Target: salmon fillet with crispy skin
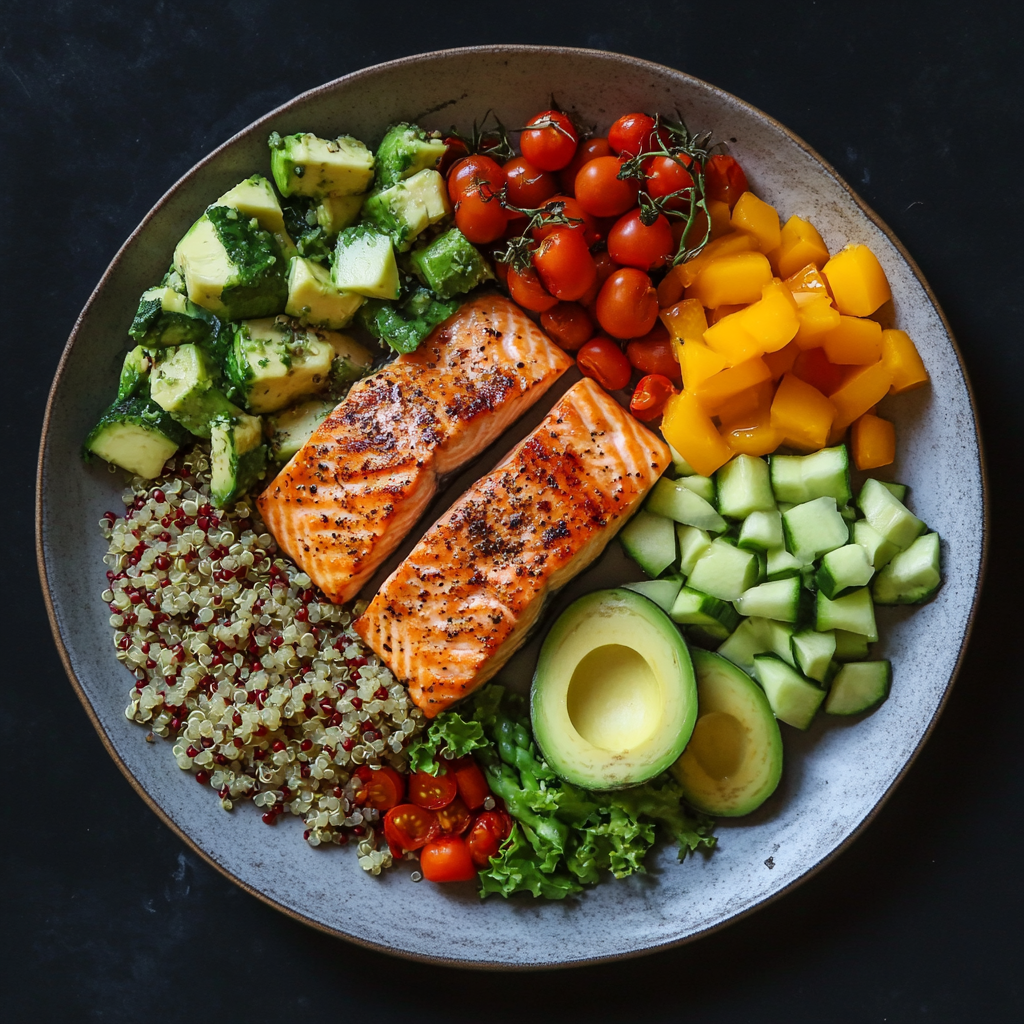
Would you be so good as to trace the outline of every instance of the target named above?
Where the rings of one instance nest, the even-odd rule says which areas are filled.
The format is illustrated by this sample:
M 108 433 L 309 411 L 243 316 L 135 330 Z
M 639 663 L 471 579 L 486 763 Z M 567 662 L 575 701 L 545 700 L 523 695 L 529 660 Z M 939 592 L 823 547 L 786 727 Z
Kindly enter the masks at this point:
M 261 514 L 279 545 L 335 603 L 349 601 L 419 519 L 438 489 L 438 478 L 457 469 L 486 448 L 543 395 L 572 362 L 519 308 L 501 296 L 489 295 L 468 302 L 431 334 L 416 352 L 396 358 L 373 375 L 353 385 L 348 395 L 257 499 Z
M 548 596 L 592 562 L 627 520 L 671 461 L 668 447 L 591 380 L 576 383 L 553 408 L 545 420 L 492 471 L 472 486 L 430 530 L 391 576 L 353 627 L 408 688 L 414 701 L 431 718 L 490 679 L 523 642 Z

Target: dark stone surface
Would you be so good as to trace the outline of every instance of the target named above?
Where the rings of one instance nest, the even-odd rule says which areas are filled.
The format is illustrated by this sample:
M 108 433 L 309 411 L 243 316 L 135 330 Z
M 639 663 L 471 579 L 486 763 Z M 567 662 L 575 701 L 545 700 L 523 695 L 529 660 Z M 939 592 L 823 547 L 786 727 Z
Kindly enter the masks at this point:
M 1024 714 L 1019 659 L 1022 345 L 1022 63 L 1018 54 L 1022 20 L 1007 5 L 935 3 L 533 3 L 441 11 L 449 5 L 308 3 L 298 8 L 264 2 L 118 4 L 4 3 L 0 41 L 2 289 L 4 372 L 7 658 L 0 715 L 5 820 L 0 857 L 0 987 L 4 1020 L 286 1020 L 303 1016 L 431 1021 L 478 1019 L 789 1021 L 1015 1021 L 1024 1015 L 1020 969 L 1024 844 L 1024 780 L 1018 731 Z M 992 559 L 974 635 L 958 684 L 933 737 L 887 806 L 849 851 L 798 890 L 740 923 L 685 948 L 621 964 L 511 979 L 393 961 L 307 929 L 246 895 L 187 850 L 146 808 L 109 760 L 68 685 L 50 637 L 30 548 L 35 452 L 49 381 L 75 318 L 115 250 L 164 190 L 218 142 L 301 90 L 371 63 L 423 50 L 491 41 L 558 43 L 620 50 L 680 68 L 736 93 L 790 126 L 839 169 L 907 245 L 935 289 L 963 349 L 980 407 L 992 478 Z

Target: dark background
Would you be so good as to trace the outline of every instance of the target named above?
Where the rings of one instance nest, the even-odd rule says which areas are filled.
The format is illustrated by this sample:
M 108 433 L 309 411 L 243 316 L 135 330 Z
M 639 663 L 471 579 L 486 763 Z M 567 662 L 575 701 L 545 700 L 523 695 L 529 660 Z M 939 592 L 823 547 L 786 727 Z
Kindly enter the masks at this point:
M 0 1012 L 6 1020 L 285 1020 L 305 1016 L 409 1021 L 560 1019 L 567 1021 L 1014 1021 L 1024 1019 L 1021 952 L 1024 777 L 1021 754 L 1020 604 L 1022 219 L 1022 20 L 996 4 L 803 2 L 419 4 L 281 3 L 4 3 L 0 3 L 0 181 L 4 394 L 7 636 L 0 720 L 3 822 L 0 846 Z M 420 51 L 486 42 L 552 43 L 619 50 L 681 69 L 732 91 L 788 125 L 836 167 L 902 239 L 931 283 L 959 340 L 977 396 L 990 469 L 992 540 L 988 578 L 965 664 L 941 721 L 898 791 L 855 845 L 803 887 L 741 922 L 681 949 L 615 965 L 513 977 L 449 970 L 391 959 L 309 930 L 247 895 L 195 856 L 148 811 L 105 753 L 64 675 L 51 639 L 31 551 L 34 467 L 49 382 L 75 317 L 120 244 L 164 191 L 199 158 L 256 117 L 299 92 L 367 65 Z

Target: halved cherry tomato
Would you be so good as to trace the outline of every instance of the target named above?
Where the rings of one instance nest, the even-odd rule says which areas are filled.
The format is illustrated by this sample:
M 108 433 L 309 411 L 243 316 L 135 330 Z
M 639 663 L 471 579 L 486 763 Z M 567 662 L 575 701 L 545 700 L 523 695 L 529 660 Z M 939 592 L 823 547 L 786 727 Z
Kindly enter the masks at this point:
M 577 355 L 577 364 L 582 374 L 595 380 L 608 391 L 618 390 L 627 386 L 631 376 L 631 365 L 618 344 L 607 337 L 598 335 L 582 346 Z
M 431 810 L 437 810 L 450 804 L 457 794 L 457 782 L 454 774 L 441 766 L 438 775 L 434 776 L 424 772 L 417 771 L 412 773 L 409 778 L 408 788 L 409 800 L 416 805 Z
M 596 279 L 596 268 L 585 239 L 580 232 L 565 228 L 556 228 L 544 238 L 533 255 L 533 263 L 546 290 L 561 301 L 575 301 L 584 295 Z
M 363 784 L 354 799 L 357 804 L 382 810 L 387 810 L 399 804 L 405 796 L 405 777 L 392 768 L 385 766 L 375 769 L 362 765 L 354 772 Z
M 440 837 L 424 846 L 420 855 L 420 867 L 424 878 L 430 881 L 440 883 L 458 881 L 469 881 L 476 877 L 477 870 L 466 842 L 460 836 L 449 835 Z
M 509 815 L 502 811 L 486 811 L 481 813 L 473 824 L 466 838 L 466 842 L 474 863 L 480 867 L 486 867 L 491 857 L 496 856 L 502 843 L 511 833 L 513 822 Z
M 505 232 L 508 216 L 506 210 L 502 207 L 497 194 L 490 191 L 490 185 L 484 184 L 477 186 L 472 186 L 469 191 L 464 192 L 455 209 L 455 224 L 466 238 L 474 244 L 485 244 L 497 240 Z
M 726 202 L 732 207 L 743 192 L 749 189 L 747 178 L 740 165 L 730 154 L 716 154 L 709 158 L 705 166 L 705 194 L 707 198 Z
M 537 115 L 528 122 L 527 129 L 522 132 L 520 138 L 520 148 L 523 156 L 539 169 L 546 171 L 557 171 L 568 165 L 575 155 L 579 136 L 570 118 L 561 111 L 549 110 Z
M 680 366 L 675 356 L 674 345 L 667 331 L 659 321 L 647 335 L 630 340 L 626 347 L 626 354 L 632 366 L 643 374 L 660 374 L 680 384 L 682 380 Z
M 433 812 L 411 803 L 397 805 L 387 811 L 384 817 L 384 834 L 392 853 L 397 856 L 420 848 L 438 836 L 440 827 L 437 817 Z
M 636 112 L 621 116 L 609 130 L 608 141 L 614 153 L 635 156 L 649 148 L 655 125 L 654 119 L 645 113 Z
M 656 292 L 648 275 L 639 269 L 626 267 L 616 271 L 606 280 L 597 296 L 595 307 L 598 323 L 608 334 L 621 339 L 641 337 L 649 332 L 656 322 L 659 310 Z
M 437 166 L 437 171 L 446 177 L 453 164 L 468 155 L 469 151 L 465 142 L 453 136 L 443 138 L 446 149 Z
M 459 795 L 469 809 L 475 810 L 479 808 L 491 794 L 489 785 L 484 774 L 475 760 L 470 756 L 453 763 L 453 769 L 457 783 Z
M 662 414 L 669 398 L 678 392 L 671 380 L 664 375 L 655 373 L 644 376 L 637 385 L 630 402 L 630 409 L 634 416 L 644 421 L 653 420 Z
M 590 160 L 580 169 L 575 182 L 575 196 L 581 207 L 587 212 L 598 218 L 622 215 L 635 204 L 639 186 L 635 179 L 621 179 L 617 177 L 622 165 L 621 159 L 613 156 L 605 156 Z
M 465 193 L 473 187 L 485 183 L 490 186 L 490 190 L 497 194 L 506 183 L 506 175 L 500 165 L 490 157 L 479 154 L 472 154 L 453 164 L 447 178 L 448 195 L 453 203 L 459 202 Z
M 644 224 L 639 208 L 626 213 L 617 221 L 608 234 L 607 245 L 609 255 L 620 265 L 635 267 L 645 271 L 663 265 L 666 259 L 676 248 L 668 218 L 659 214 L 652 225 Z
M 540 318 L 541 326 L 553 341 L 566 351 L 577 351 L 593 335 L 594 325 L 587 311 L 578 302 L 559 302 L 556 306 L 542 313 Z
M 525 309 L 536 312 L 542 312 L 553 307 L 558 303 L 558 299 L 546 291 L 536 270 L 532 266 L 521 272 L 510 267 L 507 276 L 507 284 L 512 299 L 519 305 Z
M 574 193 L 576 176 L 584 164 L 597 157 L 614 155 L 607 138 L 595 137 L 580 142 L 575 155 L 572 160 L 560 173 L 563 190 L 571 195 Z
M 533 209 L 538 208 L 558 192 L 558 181 L 552 173 L 540 170 L 524 157 L 517 157 L 507 162 L 503 167 L 507 181 L 507 196 L 511 204 L 523 208 Z
M 469 828 L 472 821 L 472 813 L 461 797 L 456 796 L 450 804 L 436 812 L 442 834 L 462 834 Z
M 644 166 L 646 177 L 646 190 L 652 198 L 660 198 L 693 186 L 693 179 L 689 170 L 684 165 L 688 159 L 680 156 L 679 162 L 670 157 L 660 156 L 651 158 Z M 669 201 L 668 206 L 673 209 L 689 208 L 689 197 L 679 196 Z
M 532 229 L 531 234 L 534 239 L 540 241 L 554 230 L 560 227 L 582 232 L 588 245 L 592 245 L 598 238 L 598 232 L 595 220 L 590 214 L 586 213 L 573 197 L 559 194 L 555 194 L 544 204 L 563 203 L 562 216 L 570 223 L 562 225 L 550 223 L 551 218 L 546 214 L 541 214 L 541 223 Z

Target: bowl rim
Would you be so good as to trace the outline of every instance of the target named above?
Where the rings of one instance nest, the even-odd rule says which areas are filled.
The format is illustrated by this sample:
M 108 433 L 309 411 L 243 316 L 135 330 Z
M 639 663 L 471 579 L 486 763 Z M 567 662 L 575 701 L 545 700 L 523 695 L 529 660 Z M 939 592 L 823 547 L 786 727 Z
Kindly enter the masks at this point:
M 34 517 L 37 567 L 53 638 L 67 676 L 108 754 L 143 801 L 186 846 L 230 881 L 273 908 L 317 930 L 368 949 L 424 963 L 479 970 L 552 970 L 625 960 L 681 946 L 735 923 L 791 892 L 836 859 L 861 835 L 881 810 L 916 759 L 943 712 L 962 666 L 974 624 L 987 569 L 991 528 L 988 475 L 976 398 L 959 346 L 945 314 L 922 271 L 896 235 L 844 179 L 814 148 L 770 115 L 728 91 L 695 76 L 660 63 L 609 50 L 530 44 L 486 44 L 422 52 L 363 67 L 300 93 L 251 122 L 195 163 L 165 191 L 118 249 L 76 319 L 63 350 L 47 398 L 37 462 Z M 471 54 L 505 56 L 545 54 L 599 57 L 645 70 L 666 72 L 748 110 L 786 136 L 831 176 L 866 216 L 886 236 L 913 273 L 935 311 L 952 346 L 969 399 L 976 440 L 981 488 L 982 531 L 977 580 L 963 635 L 948 685 L 917 745 L 868 814 L 833 850 L 781 889 L 767 895 L 744 910 L 686 936 L 619 953 L 575 959 L 556 964 L 513 964 L 495 961 L 468 961 L 400 949 L 354 936 L 283 905 L 231 872 L 185 834 L 129 770 L 107 733 L 74 670 L 59 627 L 47 571 L 43 533 L 44 473 L 54 402 L 79 331 L 100 291 L 116 272 L 127 249 L 160 210 L 199 169 L 213 161 L 236 140 L 307 99 L 334 91 L 339 85 L 399 68 Z

